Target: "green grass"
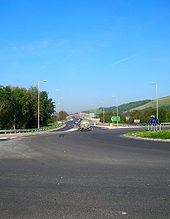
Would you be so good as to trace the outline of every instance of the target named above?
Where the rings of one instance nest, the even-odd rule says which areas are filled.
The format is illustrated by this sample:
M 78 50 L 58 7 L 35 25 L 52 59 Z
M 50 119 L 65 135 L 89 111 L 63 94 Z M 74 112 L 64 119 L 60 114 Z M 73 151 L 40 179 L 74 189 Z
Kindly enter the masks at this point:
M 57 121 L 55 122 L 48 123 L 48 126 L 57 125 L 59 123 Z
M 165 130 L 157 131 L 153 132 L 155 131 L 140 130 L 138 131 L 125 134 L 128 136 L 137 137 L 147 138 L 158 139 L 170 139 L 170 130 Z
M 42 130 L 35 131 L 23 132 L 12 133 L 8 132 L 5 134 L 16 134 L 27 133 L 31 133 L 42 132 L 54 129 L 56 129 L 63 126 L 65 123 L 61 123 L 59 126 L 55 127 L 48 127 Z M 5 133 L 0 133 L 0 135 L 3 135 Z M 56 123 L 56 125 L 57 125 L 57 124 Z
M 50 130 L 58 128 L 63 126 L 64 124 L 65 123 L 61 123 L 59 126 L 55 127 L 49 127 L 48 129 L 48 127 L 45 129 L 36 131 L 36 132 L 41 132 Z M 34 131 L 34 132 L 35 132 L 35 131 Z

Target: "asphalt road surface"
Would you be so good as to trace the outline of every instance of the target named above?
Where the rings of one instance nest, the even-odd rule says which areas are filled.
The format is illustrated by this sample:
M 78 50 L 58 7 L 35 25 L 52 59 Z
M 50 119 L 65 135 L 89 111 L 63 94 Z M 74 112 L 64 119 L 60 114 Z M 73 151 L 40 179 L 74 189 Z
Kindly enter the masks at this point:
M 57 129 L 50 132 L 59 132 L 68 130 L 72 129 L 76 126 L 75 123 L 76 119 L 73 119 L 73 120 L 66 122 L 64 127 L 61 127 L 59 130 Z
M 85 219 L 126 218 L 142 218 L 166 219 L 170 218 L 170 142 L 160 142 L 132 139 L 123 137 L 122 134 L 128 131 L 127 129 L 111 130 L 106 130 L 94 127 L 93 131 L 81 131 L 66 132 L 67 129 L 73 128 L 74 124 L 70 121 L 66 127 L 55 132 L 0 141 L 0 218 L 4 219 L 9 218 L 51 218 Z

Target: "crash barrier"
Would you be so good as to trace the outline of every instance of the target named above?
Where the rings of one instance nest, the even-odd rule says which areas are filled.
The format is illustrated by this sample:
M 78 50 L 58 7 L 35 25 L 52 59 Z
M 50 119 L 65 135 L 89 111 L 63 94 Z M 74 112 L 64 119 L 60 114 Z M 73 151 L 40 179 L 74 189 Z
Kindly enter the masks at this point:
M 118 126 L 145 126 L 148 124 L 144 123 L 137 123 L 139 124 L 133 123 L 118 123 Z M 98 125 L 107 126 L 111 124 L 114 128 L 115 125 L 117 128 L 117 123 L 95 123 Z
M 153 131 L 157 130 L 155 131 L 159 130 L 157 129 L 161 130 L 162 126 L 170 126 L 170 123 L 168 122 L 160 123 L 162 122 L 158 119 L 156 120 L 149 120 L 147 121 L 148 129 L 149 130 L 155 130 Z
M 160 124 L 163 126 L 170 126 L 170 122 L 165 122 Z
M 130 126 L 128 127 L 135 126 L 140 126 L 138 127 L 143 126 L 148 126 L 148 123 L 136 123 L 138 124 L 134 123 L 119 123 L 118 125 L 121 126 Z M 115 123 L 103 123 L 105 124 L 101 123 L 97 123 L 95 124 L 100 125 L 107 126 L 111 124 L 114 126 L 112 127 L 117 126 L 117 124 Z M 161 126 L 170 126 L 170 122 L 163 122 L 165 123 L 161 123 Z
M 27 129 L 20 129 L 6 130 L 0 130 L 0 134 L 9 134 L 16 133 L 14 134 L 19 133 L 20 133 L 35 132 L 40 131 L 48 129 L 60 127 L 59 126 L 62 124 L 58 124 L 56 125 L 43 127 L 39 128 Z

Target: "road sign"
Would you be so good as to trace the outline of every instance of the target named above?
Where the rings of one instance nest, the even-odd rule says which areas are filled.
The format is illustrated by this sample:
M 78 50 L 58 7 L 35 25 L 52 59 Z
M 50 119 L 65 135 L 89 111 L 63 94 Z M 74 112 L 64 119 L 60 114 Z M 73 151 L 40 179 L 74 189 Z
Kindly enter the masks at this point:
M 152 124 L 155 124 L 156 122 L 156 120 L 154 116 L 152 119 Z
M 112 119 L 110 120 L 115 121 L 120 121 L 120 117 L 118 116 L 116 116 L 118 117 L 114 116 L 110 118 Z
M 156 121 L 156 124 L 160 125 L 161 123 L 161 122 L 158 118 Z
M 149 125 L 152 125 L 152 120 L 147 120 L 147 124 Z

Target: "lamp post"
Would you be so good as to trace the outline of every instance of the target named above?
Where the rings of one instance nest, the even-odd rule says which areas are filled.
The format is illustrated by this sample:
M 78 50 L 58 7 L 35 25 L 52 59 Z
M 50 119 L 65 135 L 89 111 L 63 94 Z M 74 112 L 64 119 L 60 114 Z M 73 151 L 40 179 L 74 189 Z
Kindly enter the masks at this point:
M 39 110 L 40 112 L 39 107 L 39 85 L 40 81 L 38 79 L 38 130 L 40 127 L 39 114 Z M 47 80 L 43 80 L 43 82 L 47 82 Z
M 157 121 L 159 117 L 158 114 L 158 87 L 156 82 L 152 82 L 152 85 L 155 85 L 156 89 L 156 98 L 157 112 Z

